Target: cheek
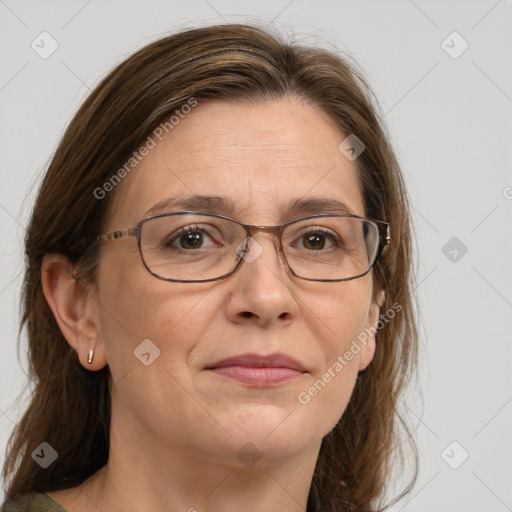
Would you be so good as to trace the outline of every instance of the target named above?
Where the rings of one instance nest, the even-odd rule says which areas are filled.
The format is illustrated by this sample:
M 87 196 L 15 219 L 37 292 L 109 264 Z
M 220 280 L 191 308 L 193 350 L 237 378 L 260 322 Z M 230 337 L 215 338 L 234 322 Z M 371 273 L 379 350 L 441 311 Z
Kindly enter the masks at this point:
M 160 351 L 158 364 L 167 368 L 179 368 L 186 364 L 187 356 L 211 322 L 211 317 L 216 308 L 204 306 L 209 290 L 206 284 L 193 287 L 184 283 L 175 283 L 162 281 L 149 274 L 138 259 L 138 253 L 136 261 L 130 261 L 135 258 L 128 258 L 124 264 L 114 263 L 115 258 L 105 258 L 99 268 L 99 293 L 97 298 L 101 325 L 100 335 L 104 342 L 110 367 L 114 377 L 116 373 L 125 373 L 127 368 L 139 367 L 140 363 L 134 356 L 143 340 L 149 340 Z
M 101 333 L 113 382 L 112 400 L 118 420 L 132 425 L 143 424 L 146 431 L 157 437 L 170 428 L 181 440 L 186 438 L 184 425 L 204 423 L 204 412 L 195 400 L 190 400 L 193 384 L 189 366 L 190 353 L 196 346 L 211 322 L 211 315 L 220 308 L 219 304 L 213 304 L 205 284 L 192 288 L 183 283 L 172 283 L 159 280 L 148 273 L 139 262 L 141 269 L 111 269 L 106 285 L 101 289 L 100 302 Z M 128 280 L 123 276 L 130 276 Z
M 330 289 L 326 287 L 313 300 L 309 300 L 310 308 L 305 300 L 304 316 L 306 317 L 312 331 L 315 335 L 318 344 L 325 356 L 325 363 L 330 365 L 335 358 L 345 352 L 353 340 L 364 330 L 366 323 L 371 302 L 371 281 L 363 278 L 357 280 L 337 283 Z
M 364 331 L 371 297 L 371 284 L 363 279 L 342 283 L 333 290 L 326 290 L 314 300 L 315 308 L 309 311 L 308 318 L 317 342 L 317 349 L 321 351 L 323 363 L 311 377 L 308 385 L 297 398 L 301 406 L 308 408 L 310 417 L 318 419 L 322 418 L 321 422 L 325 430 L 324 435 L 334 427 L 344 412 L 354 388 L 358 373 L 360 346 L 358 335 Z

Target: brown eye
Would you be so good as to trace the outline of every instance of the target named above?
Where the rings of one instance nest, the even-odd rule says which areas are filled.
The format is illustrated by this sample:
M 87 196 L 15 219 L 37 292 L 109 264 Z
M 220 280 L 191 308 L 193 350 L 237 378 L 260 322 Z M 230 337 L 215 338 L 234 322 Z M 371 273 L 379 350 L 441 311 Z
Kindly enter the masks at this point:
M 303 237 L 302 242 L 304 247 L 308 249 L 315 250 L 319 250 L 324 248 L 325 244 L 325 236 L 314 233 L 308 234 Z
M 213 228 L 211 226 L 187 225 L 167 235 L 162 242 L 162 246 L 166 249 L 169 249 L 177 251 L 192 251 L 205 250 L 219 247 L 222 245 L 214 236 L 212 232 Z
M 196 231 L 190 231 L 184 234 L 179 237 L 179 244 L 181 248 L 186 249 L 195 249 L 200 248 L 203 242 L 203 236 L 200 232 Z
M 292 243 L 292 246 L 298 249 L 304 249 L 310 251 L 318 251 L 331 249 L 342 246 L 341 245 L 340 241 L 336 234 L 328 230 L 321 229 L 316 227 L 302 234 L 297 240 L 298 241 Z

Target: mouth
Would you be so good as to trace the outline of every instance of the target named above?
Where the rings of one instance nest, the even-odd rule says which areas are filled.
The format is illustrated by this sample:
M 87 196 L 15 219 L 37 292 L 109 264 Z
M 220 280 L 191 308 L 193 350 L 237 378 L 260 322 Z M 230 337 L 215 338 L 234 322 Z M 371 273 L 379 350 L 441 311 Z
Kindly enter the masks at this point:
M 273 387 L 298 379 L 307 372 L 303 366 L 295 359 L 285 354 L 279 353 L 268 355 L 264 355 L 249 353 L 226 358 L 204 368 L 221 377 L 241 383 L 249 386 L 258 388 Z

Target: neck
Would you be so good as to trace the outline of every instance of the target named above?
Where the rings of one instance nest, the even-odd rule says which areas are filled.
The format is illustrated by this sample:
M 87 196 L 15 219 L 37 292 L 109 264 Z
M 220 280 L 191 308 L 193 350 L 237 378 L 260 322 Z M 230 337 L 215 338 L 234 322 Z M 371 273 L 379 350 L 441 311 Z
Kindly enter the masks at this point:
M 147 446 L 116 434 L 113 429 L 108 464 L 78 487 L 76 498 L 82 505 L 74 503 L 69 512 L 95 511 L 100 510 L 114 512 L 129 510 L 133 512 L 164 512 L 173 511 L 196 512 L 238 512 L 243 508 L 244 512 L 262 511 L 302 512 L 306 510 L 309 491 L 320 446 L 312 447 L 297 453 L 292 457 L 280 461 L 268 460 L 263 456 L 251 466 L 238 463 L 229 464 L 201 454 L 194 454 L 177 446 L 164 449 Z

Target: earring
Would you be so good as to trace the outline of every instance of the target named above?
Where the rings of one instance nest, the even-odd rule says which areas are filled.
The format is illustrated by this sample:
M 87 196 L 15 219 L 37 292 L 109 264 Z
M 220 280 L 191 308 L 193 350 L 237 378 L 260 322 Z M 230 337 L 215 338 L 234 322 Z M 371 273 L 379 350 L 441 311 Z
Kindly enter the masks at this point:
M 94 353 L 94 349 L 90 349 L 88 356 L 88 360 L 87 360 L 89 364 L 92 364 Z

